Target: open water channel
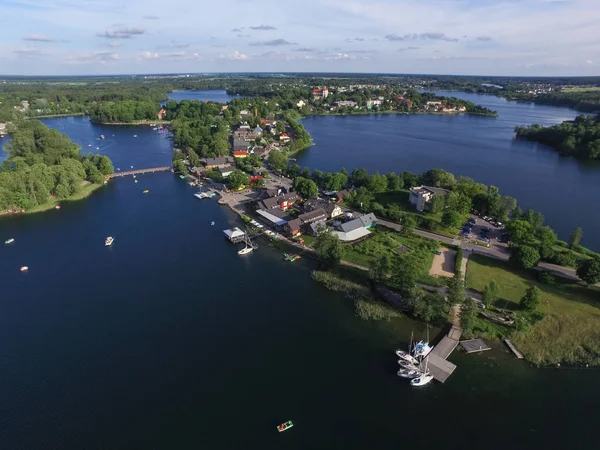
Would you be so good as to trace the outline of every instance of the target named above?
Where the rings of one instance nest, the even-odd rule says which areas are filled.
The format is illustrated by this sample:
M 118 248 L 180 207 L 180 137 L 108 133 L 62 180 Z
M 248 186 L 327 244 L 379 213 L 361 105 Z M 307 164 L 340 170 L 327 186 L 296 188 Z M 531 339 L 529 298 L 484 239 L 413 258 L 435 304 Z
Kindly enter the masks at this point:
M 194 199 L 192 188 L 169 173 L 159 173 L 112 181 L 87 199 L 41 214 L 0 219 L 0 239 L 15 237 L 14 244 L 0 246 L 0 440 L 2 449 L 193 449 L 276 449 L 337 448 L 354 449 L 400 447 L 423 449 L 589 448 L 599 416 L 596 400 L 600 394 L 597 370 L 535 369 L 509 356 L 501 346 L 478 356 L 455 352 L 450 359 L 459 367 L 444 385 L 436 383 L 417 390 L 397 377 L 396 348 L 407 343 L 411 330 L 423 337 L 424 326 L 403 318 L 386 323 L 364 322 L 354 315 L 352 301 L 326 290 L 311 280 L 312 261 L 283 262 L 280 254 L 261 241 L 259 249 L 243 259 L 222 236 L 222 230 L 235 224 L 235 217 L 213 200 Z M 56 118 L 44 122 L 64 132 L 84 147 L 107 154 L 119 168 L 163 166 L 170 162 L 171 141 L 149 128 L 94 126 L 85 118 Z M 297 425 L 289 431 L 277 434 L 276 425 L 290 419 Z M 107 235 L 115 236 L 115 244 L 108 250 L 103 241 Z M 29 265 L 29 274 L 18 272 L 21 265 Z M 323 150 L 317 134 L 317 152 Z

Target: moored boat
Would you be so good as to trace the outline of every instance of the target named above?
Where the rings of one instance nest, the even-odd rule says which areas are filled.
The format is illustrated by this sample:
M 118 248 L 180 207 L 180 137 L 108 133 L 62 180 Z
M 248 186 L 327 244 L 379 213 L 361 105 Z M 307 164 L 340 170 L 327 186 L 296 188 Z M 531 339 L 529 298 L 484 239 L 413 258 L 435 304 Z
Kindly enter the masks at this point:
M 21 272 L 25 272 L 28 271 L 28 266 L 22 266 L 20 269 Z
M 238 255 L 244 255 L 249 253 L 252 252 L 253 248 L 251 247 L 246 247 L 238 251 Z
M 144 190 L 143 193 L 145 194 L 149 193 L 149 190 Z
M 418 370 L 412 369 L 400 368 L 398 372 L 397 373 L 398 376 L 411 379 L 419 377 L 422 373 Z
M 60 208 L 60 205 L 59 205 L 55 206 L 56 211 L 57 210 L 60 210 L 61 206 Z
M 105 239 L 105 246 L 109 247 L 113 244 L 114 240 L 114 238 L 110 236 Z
M 5 243 L 5 244 L 9 244 L 13 242 L 14 242 L 14 238 L 10 238 L 6 240 Z
M 422 374 L 418 377 L 410 380 L 410 384 L 413 386 L 422 386 L 426 385 L 433 380 L 433 376 L 428 372 Z
M 293 422 L 291 420 L 284 423 L 283 423 L 277 427 L 277 430 L 280 432 L 286 431 L 294 426 Z

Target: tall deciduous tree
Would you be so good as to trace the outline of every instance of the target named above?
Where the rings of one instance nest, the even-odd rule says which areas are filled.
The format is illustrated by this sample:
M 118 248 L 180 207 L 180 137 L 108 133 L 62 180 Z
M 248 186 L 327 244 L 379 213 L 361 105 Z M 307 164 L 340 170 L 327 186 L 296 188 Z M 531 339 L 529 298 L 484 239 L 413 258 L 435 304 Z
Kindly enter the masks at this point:
M 540 259 L 540 255 L 539 251 L 535 248 L 527 245 L 518 245 L 513 248 L 510 258 L 510 260 L 519 266 L 527 269 L 532 268 L 536 266 Z
M 500 291 L 500 285 L 493 279 L 485 288 L 483 295 L 483 302 L 488 306 L 494 303 L 498 299 Z
M 301 177 L 297 177 L 294 181 L 293 186 L 294 190 L 300 194 L 303 197 L 307 199 L 309 198 L 313 198 L 317 197 L 318 193 L 318 187 L 316 183 L 312 180 Z
M 575 248 L 580 245 L 580 242 L 583 236 L 583 231 L 581 227 L 576 227 L 570 237 L 568 244 L 571 249 Z
M 541 290 L 536 286 L 532 286 L 528 288 L 524 296 L 521 300 L 520 304 L 522 308 L 528 311 L 532 311 L 536 309 L 540 302 L 542 294 Z
M 596 257 L 587 260 L 583 260 L 577 267 L 577 274 L 582 280 L 588 284 L 595 284 L 600 282 L 600 257 Z
M 313 245 L 318 257 L 329 266 L 333 267 L 339 264 L 345 253 L 345 249 L 338 237 L 331 233 L 331 231 L 325 227 L 322 227 L 319 231 Z

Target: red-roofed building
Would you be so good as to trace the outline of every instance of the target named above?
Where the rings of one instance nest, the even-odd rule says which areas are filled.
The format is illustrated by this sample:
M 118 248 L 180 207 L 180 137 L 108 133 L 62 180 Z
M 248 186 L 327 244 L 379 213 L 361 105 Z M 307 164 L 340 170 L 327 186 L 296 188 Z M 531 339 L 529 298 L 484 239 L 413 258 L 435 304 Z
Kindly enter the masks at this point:
M 287 133 L 284 132 L 279 135 L 279 141 L 283 143 L 286 143 L 291 141 L 291 139 Z
M 237 158 L 246 158 L 248 155 L 248 150 L 234 150 L 233 152 L 233 156 Z
M 254 182 L 263 178 L 262 175 L 255 175 L 250 177 L 250 183 Z
M 329 94 L 327 87 L 322 88 L 312 89 L 313 98 L 316 100 L 321 100 L 327 98 L 328 94 Z
M 157 114 L 158 119 L 163 121 L 166 115 L 166 110 L 163 108 L 161 108 L 159 112 Z

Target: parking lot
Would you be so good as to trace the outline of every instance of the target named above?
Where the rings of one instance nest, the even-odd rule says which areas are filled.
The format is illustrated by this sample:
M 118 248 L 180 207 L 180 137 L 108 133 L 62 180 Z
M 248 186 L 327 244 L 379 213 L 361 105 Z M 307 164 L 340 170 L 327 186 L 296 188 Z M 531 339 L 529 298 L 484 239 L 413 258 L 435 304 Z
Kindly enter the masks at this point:
M 502 237 L 505 232 L 503 226 L 499 226 L 492 223 L 493 219 L 489 218 L 485 219 L 475 215 L 471 215 L 468 222 L 463 225 L 463 228 L 459 236 L 468 239 L 490 244 L 490 246 L 500 245 L 505 246 L 507 242 L 502 242 Z

